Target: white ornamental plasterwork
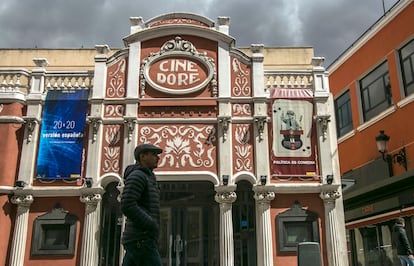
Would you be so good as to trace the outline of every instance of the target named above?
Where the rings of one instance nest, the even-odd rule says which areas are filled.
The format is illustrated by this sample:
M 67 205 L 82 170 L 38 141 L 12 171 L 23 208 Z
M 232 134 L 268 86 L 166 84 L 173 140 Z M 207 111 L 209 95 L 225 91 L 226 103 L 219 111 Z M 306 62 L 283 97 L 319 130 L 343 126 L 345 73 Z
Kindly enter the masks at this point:
M 4 105 L 2 104 L 0 104 L 0 113 L 3 111 Z
M 124 110 L 124 106 L 122 105 L 108 105 L 106 106 L 105 107 L 105 116 L 108 117 L 122 117 L 123 115 Z
M 120 60 L 115 71 L 111 72 L 109 72 L 109 85 L 107 89 L 106 93 L 108 97 L 116 97 L 121 98 L 119 97 L 124 97 L 125 89 L 125 80 L 124 82 L 126 63 L 126 59 L 121 59 L 123 60 Z
M 189 166 L 195 168 L 209 168 L 214 166 L 214 152 L 216 147 L 213 144 L 216 139 L 216 129 L 212 126 L 202 126 L 187 125 L 183 126 L 164 126 L 156 128 L 145 126 L 140 128 L 140 142 L 145 143 L 149 142 L 158 145 L 164 142 L 164 150 L 163 155 L 159 163 L 158 167 L 162 168 L 162 167 L 166 166 L 179 169 L 180 168 Z
M 232 109 L 233 107 L 233 114 L 236 116 L 251 116 L 252 114 L 251 108 L 250 104 L 246 104 L 248 103 L 244 104 L 233 104 Z
M 112 125 L 105 127 L 105 141 L 107 145 L 104 146 L 104 154 L 103 171 L 107 173 L 108 172 L 118 172 L 120 168 L 120 148 L 119 146 L 115 146 L 120 140 L 120 125 Z
M 245 71 L 241 68 L 240 62 L 238 59 L 234 58 L 232 61 L 233 72 L 236 73 L 235 81 L 235 85 L 233 88 L 233 95 L 238 96 L 245 96 L 247 97 L 251 95 L 251 88 L 249 85 L 249 72 Z
M 235 136 L 236 143 L 234 147 L 235 149 L 235 170 L 238 171 L 251 171 L 252 169 L 251 152 L 251 145 L 249 144 L 250 138 L 251 133 L 250 135 L 249 125 L 239 125 L 235 126 Z

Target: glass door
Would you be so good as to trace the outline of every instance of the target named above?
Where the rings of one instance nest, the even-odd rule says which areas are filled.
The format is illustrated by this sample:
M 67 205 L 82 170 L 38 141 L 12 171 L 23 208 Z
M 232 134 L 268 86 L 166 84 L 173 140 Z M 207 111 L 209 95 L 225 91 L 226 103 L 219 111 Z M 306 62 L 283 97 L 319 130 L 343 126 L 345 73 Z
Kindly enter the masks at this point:
M 184 265 L 189 266 L 218 265 L 219 260 L 218 255 L 218 223 L 219 219 L 218 214 L 218 207 L 214 200 L 215 193 L 212 184 L 205 182 L 160 182 L 161 196 L 161 231 L 159 247 L 163 265 L 170 266 L 179 266 Z

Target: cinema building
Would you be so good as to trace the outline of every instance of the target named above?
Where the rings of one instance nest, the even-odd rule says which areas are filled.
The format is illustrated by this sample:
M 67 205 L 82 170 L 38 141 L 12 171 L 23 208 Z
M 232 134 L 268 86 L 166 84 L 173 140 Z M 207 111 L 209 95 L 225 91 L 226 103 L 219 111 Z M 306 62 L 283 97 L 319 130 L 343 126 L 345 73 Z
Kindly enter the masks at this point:
M 120 240 L 124 219 L 120 211 L 119 199 L 123 186 L 123 168 L 134 162 L 133 151 L 138 143 L 152 143 L 163 148 L 156 174 L 161 190 L 161 226 L 160 251 L 164 265 L 284 265 L 297 265 L 298 246 L 303 247 L 303 254 L 315 247 L 314 259 L 327 266 L 348 265 L 333 102 L 322 58 L 314 57 L 312 47 L 267 48 L 262 45 L 252 45 L 248 48 L 237 48 L 233 37 L 229 36 L 229 17 L 219 17 L 216 22 L 194 14 L 171 13 L 145 21 L 140 17 L 131 18 L 130 34 L 123 39 L 126 48 L 111 49 L 106 45 L 97 45 L 95 49 L 2 49 L 0 67 L 0 157 L 0 199 L 3 210 L 0 214 L 2 236 L 0 240 L 0 264 L 17 266 L 42 265 L 121 265 L 123 251 Z

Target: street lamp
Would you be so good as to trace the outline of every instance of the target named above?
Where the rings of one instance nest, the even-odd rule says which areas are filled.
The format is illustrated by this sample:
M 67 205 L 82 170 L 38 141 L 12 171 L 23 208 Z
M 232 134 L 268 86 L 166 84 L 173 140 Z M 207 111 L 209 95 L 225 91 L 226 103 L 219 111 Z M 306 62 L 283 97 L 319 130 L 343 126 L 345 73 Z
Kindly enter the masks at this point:
M 374 139 L 376 139 L 377 147 L 378 151 L 382 154 L 382 157 L 384 161 L 388 162 L 390 169 L 390 173 L 392 173 L 392 163 L 397 163 L 403 167 L 407 172 L 407 163 L 405 147 L 404 147 L 397 153 L 393 155 L 388 154 L 388 149 L 387 144 L 390 138 L 389 136 L 384 133 L 384 130 L 380 130 L 380 134 Z

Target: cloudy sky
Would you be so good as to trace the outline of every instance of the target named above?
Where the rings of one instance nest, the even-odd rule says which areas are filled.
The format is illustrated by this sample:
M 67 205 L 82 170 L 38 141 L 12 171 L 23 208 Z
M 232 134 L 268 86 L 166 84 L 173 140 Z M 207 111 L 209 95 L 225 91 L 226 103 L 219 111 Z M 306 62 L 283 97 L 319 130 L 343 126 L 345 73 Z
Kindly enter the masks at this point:
M 0 0 L 0 48 L 77 48 L 81 47 L 92 48 L 97 44 L 107 44 L 115 49 L 123 47 L 122 38 L 128 35 L 130 26 L 129 17 L 142 17 L 146 21 L 158 15 L 173 12 L 190 12 L 205 16 L 214 21 L 220 16 L 230 16 L 230 33 L 236 40 L 236 47 L 248 47 L 252 44 L 262 43 L 266 46 L 310 46 L 315 48 L 315 56 L 322 56 L 326 58 L 326 67 L 336 58 L 376 21 L 384 14 L 383 5 L 386 11 L 399 0 L 230 0 L 94 0 Z

